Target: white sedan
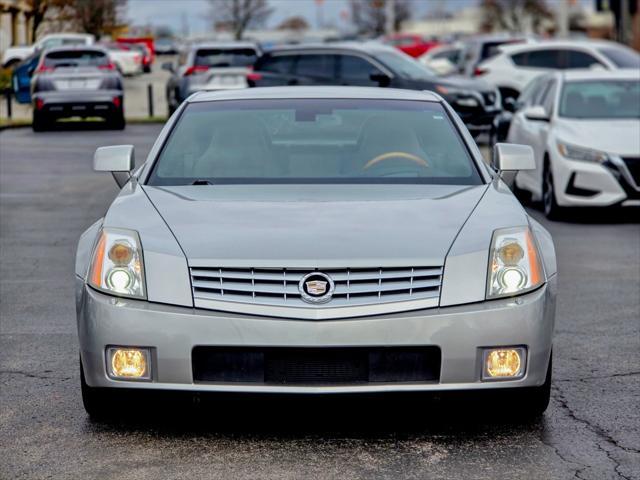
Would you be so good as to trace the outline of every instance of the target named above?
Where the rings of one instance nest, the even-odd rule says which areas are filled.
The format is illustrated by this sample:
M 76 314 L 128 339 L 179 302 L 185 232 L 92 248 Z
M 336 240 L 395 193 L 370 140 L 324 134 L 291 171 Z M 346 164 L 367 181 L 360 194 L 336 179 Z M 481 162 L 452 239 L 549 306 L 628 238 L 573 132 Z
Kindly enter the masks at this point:
M 521 44 L 516 44 L 500 46 L 500 53 L 483 62 L 476 68 L 474 75 L 480 77 L 498 88 L 503 99 L 508 98 L 516 98 L 532 80 L 542 75 L 560 70 L 592 69 L 597 70 L 615 70 L 629 68 L 640 69 L 640 54 L 627 47 L 617 43 L 601 40 L 556 40 Z
M 620 70 L 613 72 L 577 71 L 551 74 L 537 79 L 521 94 L 509 131 L 508 141 L 532 145 L 535 155 L 537 169 L 519 173 L 516 178 L 516 188 L 531 192 L 533 199 L 543 201 L 545 214 L 550 218 L 558 217 L 562 212 L 563 207 L 584 206 L 640 205 L 640 73 L 636 70 Z

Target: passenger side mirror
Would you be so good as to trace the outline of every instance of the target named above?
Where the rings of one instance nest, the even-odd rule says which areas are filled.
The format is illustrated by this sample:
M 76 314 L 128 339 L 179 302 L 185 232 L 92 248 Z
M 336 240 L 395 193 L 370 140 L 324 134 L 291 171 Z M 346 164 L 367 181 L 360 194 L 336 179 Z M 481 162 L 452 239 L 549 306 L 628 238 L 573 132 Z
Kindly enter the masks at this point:
M 377 82 L 380 87 L 388 87 L 390 83 L 391 80 L 389 76 L 382 72 L 376 70 L 370 73 L 370 77 L 371 81 Z
M 504 143 L 497 143 L 493 149 L 492 165 L 498 172 L 509 171 L 534 170 L 536 167 L 533 148 L 527 145 Z
M 175 71 L 174 66 L 172 62 L 166 62 L 162 64 L 161 68 L 172 73 Z
M 540 105 L 535 106 L 531 106 L 526 108 L 523 112 L 524 116 L 529 120 L 536 121 L 542 121 L 549 122 L 549 116 L 544 107 Z
M 516 99 L 512 97 L 508 97 L 503 100 L 503 108 L 508 112 L 514 113 L 518 108 L 518 103 Z
M 99 147 L 95 152 L 93 166 L 95 171 L 104 171 L 111 172 L 117 184 L 121 188 L 130 180 L 131 173 L 135 166 L 134 149 L 133 145 L 120 145 L 116 146 Z

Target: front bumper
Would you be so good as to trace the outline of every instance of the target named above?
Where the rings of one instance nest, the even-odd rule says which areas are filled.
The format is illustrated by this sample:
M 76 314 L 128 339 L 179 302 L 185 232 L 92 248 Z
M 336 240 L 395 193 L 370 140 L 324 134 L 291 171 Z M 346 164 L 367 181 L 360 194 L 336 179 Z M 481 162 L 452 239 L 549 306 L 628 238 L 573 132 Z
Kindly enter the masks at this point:
M 556 276 L 540 289 L 519 297 L 466 305 L 362 318 L 318 321 L 278 319 L 269 317 L 245 316 L 220 312 L 171 306 L 108 296 L 87 287 L 82 279 L 77 278 L 77 308 L 80 351 L 87 384 L 93 387 L 101 387 L 198 391 L 288 393 L 347 393 L 370 392 L 470 390 L 538 386 L 544 383 L 551 351 L 555 312 Z M 319 347 L 436 346 L 441 350 L 441 369 L 438 383 L 373 383 L 353 385 L 287 385 L 232 383 L 198 383 L 193 380 L 192 353 L 195 346 L 255 347 Z M 152 348 L 152 381 L 142 382 L 113 380 L 107 376 L 105 352 L 107 346 L 143 346 Z M 526 346 L 528 350 L 525 376 L 516 380 L 481 382 L 482 347 Z
M 568 159 L 563 157 L 557 152 L 552 152 L 552 170 L 555 186 L 556 199 L 559 205 L 570 207 L 600 207 L 624 204 L 628 201 L 640 200 L 640 189 L 626 167 L 624 162 L 620 157 L 612 156 L 610 160 L 602 164 Z

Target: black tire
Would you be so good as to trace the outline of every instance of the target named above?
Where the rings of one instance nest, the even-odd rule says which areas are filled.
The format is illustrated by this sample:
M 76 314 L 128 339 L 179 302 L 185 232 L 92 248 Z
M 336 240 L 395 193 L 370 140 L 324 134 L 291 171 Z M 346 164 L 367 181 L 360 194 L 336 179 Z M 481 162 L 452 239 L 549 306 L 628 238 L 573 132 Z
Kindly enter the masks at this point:
M 95 420 L 99 420 L 109 418 L 109 414 L 112 409 L 108 406 L 114 404 L 108 401 L 112 398 L 112 395 L 106 393 L 103 389 L 91 387 L 86 383 L 82 362 L 80 360 L 81 390 L 83 405 L 89 417 Z
M 511 189 L 513 194 L 519 200 L 522 205 L 528 205 L 531 201 L 531 192 L 525 190 L 518 187 L 515 178 Z
M 555 192 L 555 185 L 550 166 L 547 161 L 543 173 L 542 198 L 543 210 L 547 218 L 551 220 L 559 220 L 563 218 L 564 209 L 557 204 Z
M 34 132 L 41 132 L 47 130 L 49 126 L 49 120 L 41 113 L 34 111 L 32 118 L 32 128 Z
M 519 402 L 522 407 L 523 414 L 522 416 L 526 418 L 535 418 L 541 416 L 546 410 L 550 401 L 552 377 L 552 354 L 549 359 L 548 367 L 544 384 L 538 387 L 530 387 L 519 393 Z
M 124 130 L 126 125 L 126 121 L 122 112 L 120 113 L 115 115 L 107 120 L 108 123 L 110 128 L 116 130 Z

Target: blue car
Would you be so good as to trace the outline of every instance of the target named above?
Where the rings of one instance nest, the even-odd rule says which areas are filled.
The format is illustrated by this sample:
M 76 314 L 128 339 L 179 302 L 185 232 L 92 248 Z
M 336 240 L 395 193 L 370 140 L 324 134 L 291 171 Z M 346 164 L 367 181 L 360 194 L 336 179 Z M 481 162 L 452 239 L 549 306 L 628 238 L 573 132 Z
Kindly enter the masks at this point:
M 37 51 L 25 59 L 13 69 L 12 78 L 12 85 L 16 100 L 19 103 L 26 104 L 31 103 L 31 97 L 30 84 L 33 73 L 40 59 L 42 51 Z

